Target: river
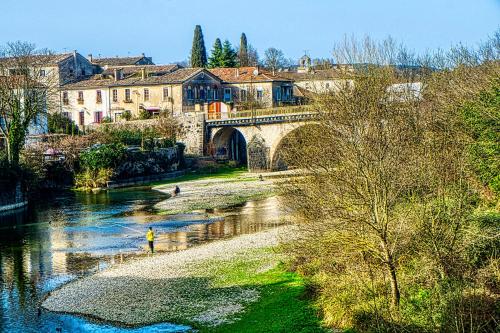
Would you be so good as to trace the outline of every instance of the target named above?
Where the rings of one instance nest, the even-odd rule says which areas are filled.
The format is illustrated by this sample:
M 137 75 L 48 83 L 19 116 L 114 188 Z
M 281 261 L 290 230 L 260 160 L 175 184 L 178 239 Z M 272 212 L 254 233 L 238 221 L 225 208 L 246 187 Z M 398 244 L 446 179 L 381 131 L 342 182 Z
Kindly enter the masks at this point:
M 176 332 L 187 330 L 188 327 L 164 323 L 138 328 L 123 328 L 70 315 L 52 313 L 39 308 L 40 302 L 49 292 L 70 281 L 124 261 L 133 260 L 146 254 L 145 234 L 148 227 L 152 226 L 157 236 L 155 247 L 159 252 L 181 250 L 200 243 L 247 233 L 251 233 L 277 226 L 279 222 L 279 212 L 276 198 L 248 202 L 240 206 L 222 210 L 165 216 L 156 214 L 151 206 L 169 197 L 157 191 L 145 189 L 110 191 L 99 194 L 62 193 L 48 197 L 28 209 L 12 215 L 0 215 L 0 332 Z

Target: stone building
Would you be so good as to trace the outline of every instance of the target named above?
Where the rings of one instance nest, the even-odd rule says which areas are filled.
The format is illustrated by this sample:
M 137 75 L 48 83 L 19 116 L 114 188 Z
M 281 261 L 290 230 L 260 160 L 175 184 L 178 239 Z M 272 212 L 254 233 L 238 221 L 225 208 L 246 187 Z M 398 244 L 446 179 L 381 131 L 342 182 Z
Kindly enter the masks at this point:
M 223 90 L 222 101 L 226 103 L 233 103 L 237 109 L 244 109 L 248 108 L 249 101 L 252 100 L 252 104 L 259 108 L 266 108 L 293 103 L 293 81 L 287 78 L 275 75 L 258 67 L 242 67 L 238 68 L 217 68 L 209 69 L 210 72 L 222 80 Z
M 130 112 L 133 118 L 138 118 L 142 111 L 154 114 L 163 111 L 167 111 L 175 115 L 183 112 L 206 111 L 210 102 L 218 101 L 221 91 L 221 80 L 206 70 L 198 68 L 181 68 L 177 65 L 166 65 L 164 66 L 148 66 L 118 69 L 113 69 L 113 75 L 107 70 L 101 74 L 65 85 L 61 90 L 61 99 L 63 103 L 63 112 L 78 125 L 87 125 L 101 122 L 105 117 L 109 117 L 112 121 L 120 121 L 124 112 Z

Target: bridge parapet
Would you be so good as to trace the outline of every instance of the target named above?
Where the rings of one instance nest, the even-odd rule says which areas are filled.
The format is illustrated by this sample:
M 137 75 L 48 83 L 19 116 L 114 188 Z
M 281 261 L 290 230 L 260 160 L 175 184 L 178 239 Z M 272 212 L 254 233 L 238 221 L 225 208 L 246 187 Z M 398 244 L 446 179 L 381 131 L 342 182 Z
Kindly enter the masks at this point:
M 317 114 L 310 106 L 295 106 L 291 107 L 285 107 L 251 110 L 212 114 L 208 114 L 206 121 L 206 126 L 209 127 L 232 126 L 243 126 L 278 123 L 286 122 L 303 121 L 314 119 Z

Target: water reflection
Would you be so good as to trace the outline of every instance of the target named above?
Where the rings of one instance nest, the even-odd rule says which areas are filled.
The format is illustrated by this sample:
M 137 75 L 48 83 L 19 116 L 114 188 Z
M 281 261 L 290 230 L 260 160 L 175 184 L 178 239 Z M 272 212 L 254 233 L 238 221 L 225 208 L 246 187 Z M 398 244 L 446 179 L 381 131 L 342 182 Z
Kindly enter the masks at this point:
M 151 205 L 168 198 L 159 192 L 148 190 L 123 191 L 89 195 L 69 193 L 59 194 L 38 205 L 11 215 L 0 215 L 0 332 L 53 332 L 57 327 L 67 332 L 119 332 L 131 330 L 101 325 L 76 317 L 45 312 L 39 309 L 40 302 L 46 293 L 77 277 L 83 276 L 133 257 L 145 255 L 145 233 L 148 226 L 152 226 L 157 235 L 156 250 L 161 251 L 177 251 L 199 243 L 274 227 L 280 223 L 277 198 L 272 198 L 229 209 L 170 216 L 161 216 L 151 213 Z M 173 332 L 186 330 L 186 327 L 163 324 L 143 328 L 143 331 Z M 140 328 L 131 332 L 141 332 Z

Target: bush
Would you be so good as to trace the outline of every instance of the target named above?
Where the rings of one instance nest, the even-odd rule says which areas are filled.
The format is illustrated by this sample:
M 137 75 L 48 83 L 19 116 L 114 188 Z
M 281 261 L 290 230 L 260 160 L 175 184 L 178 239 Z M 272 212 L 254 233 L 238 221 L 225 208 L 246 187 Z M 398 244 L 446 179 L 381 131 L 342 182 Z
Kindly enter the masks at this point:
M 131 120 L 132 116 L 131 111 L 127 110 L 126 110 L 122 113 L 121 118 L 127 121 Z
M 139 119 L 143 120 L 150 119 L 151 117 L 151 113 L 149 111 L 142 109 L 139 112 Z
M 79 128 L 72 120 L 60 113 L 55 113 L 53 114 L 48 114 L 48 128 L 50 133 L 71 134 L 79 134 Z
M 79 188 L 85 190 L 90 190 L 94 188 L 105 187 L 110 179 L 113 173 L 111 169 L 100 169 L 98 170 L 86 170 L 76 175 L 75 180 L 75 185 Z
M 125 155 L 125 147 L 120 143 L 113 143 L 111 144 L 107 144 L 95 146 L 85 151 L 80 154 L 80 165 L 83 169 L 88 170 L 95 171 L 101 169 L 108 169 L 116 167 L 120 163 L 121 163 Z

